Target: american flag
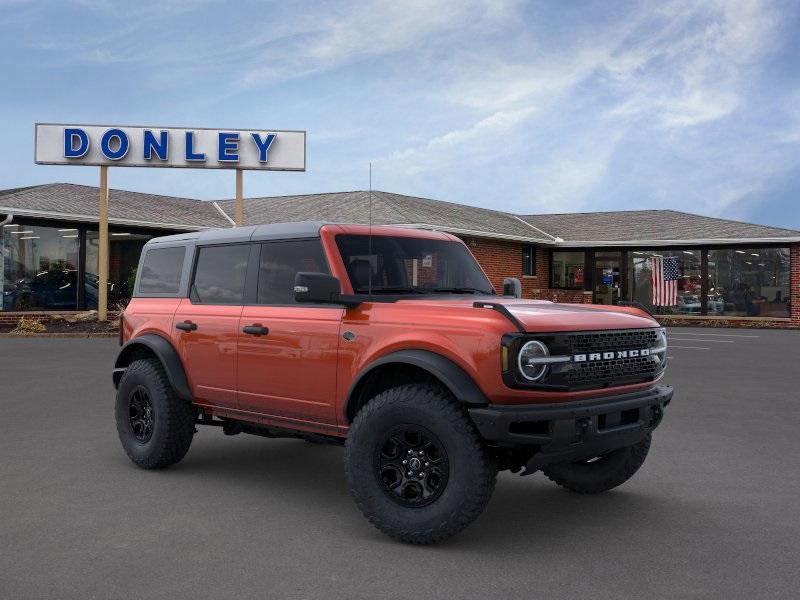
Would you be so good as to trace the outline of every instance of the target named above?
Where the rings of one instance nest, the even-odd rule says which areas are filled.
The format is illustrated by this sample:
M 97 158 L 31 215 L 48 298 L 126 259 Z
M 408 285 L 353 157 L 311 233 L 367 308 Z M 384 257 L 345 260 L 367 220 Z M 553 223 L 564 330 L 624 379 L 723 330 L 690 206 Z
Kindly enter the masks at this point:
M 677 257 L 654 257 L 651 259 L 652 303 L 655 306 L 673 306 L 677 304 L 677 287 L 679 275 L 678 262 Z

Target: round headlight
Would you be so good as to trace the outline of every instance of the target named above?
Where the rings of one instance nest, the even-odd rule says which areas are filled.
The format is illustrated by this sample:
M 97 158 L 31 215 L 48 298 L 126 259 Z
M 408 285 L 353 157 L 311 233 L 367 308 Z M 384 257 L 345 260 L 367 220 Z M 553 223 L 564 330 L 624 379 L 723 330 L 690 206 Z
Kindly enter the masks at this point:
M 549 357 L 549 350 L 545 344 L 537 340 L 527 342 L 523 345 L 518 354 L 518 365 L 520 374 L 527 380 L 533 382 L 541 380 L 545 375 L 548 366 L 546 362 L 541 362 L 537 360 Z

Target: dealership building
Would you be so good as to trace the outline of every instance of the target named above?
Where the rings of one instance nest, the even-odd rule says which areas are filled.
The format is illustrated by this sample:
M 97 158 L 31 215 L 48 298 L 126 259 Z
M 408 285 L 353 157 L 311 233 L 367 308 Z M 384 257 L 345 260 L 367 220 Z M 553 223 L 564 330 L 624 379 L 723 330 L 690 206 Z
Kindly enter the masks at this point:
M 520 215 L 453 203 L 377 191 L 370 192 L 358 191 L 245 199 L 245 224 L 309 220 L 366 224 L 371 213 L 374 223 L 450 232 L 465 241 L 498 290 L 507 276 L 520 278 L 524 297 L 566 302 L 613 304 L 623 301 L 639 301 L 667 324 L 701 324 L 800 328 L 800 232 L 667 210 L 652 210 L 562 214 Z M 98 296 L 98 187 L 58 183 L 0 190 L 0 222 L 6 220 L 0 233 L 0 323 L 15 321 L 21 313 L 42 315 L 95 308 Z M 234 226 L 234 200 L 208 201 L 111 189 L 109 204 L 110 243 L 109 262 L 109 306 L 129 298 L 142 245 L 152 237 L 185 231 Z M 676 290 L 665 300 L 655 299 L 656 271 L 671 274 Z

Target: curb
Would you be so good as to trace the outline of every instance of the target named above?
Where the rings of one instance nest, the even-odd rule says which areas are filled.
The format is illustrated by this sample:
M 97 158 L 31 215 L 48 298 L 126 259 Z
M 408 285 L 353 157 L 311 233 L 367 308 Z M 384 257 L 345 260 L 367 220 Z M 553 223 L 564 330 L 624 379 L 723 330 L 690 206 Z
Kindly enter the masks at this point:
M 21 333 L 17 334 L 11 333 L 0 333 L 0 339 L 9 338 L 117 338 L 119 333 L 71 333 L 67 332 L 53 333 L 48 333 Z

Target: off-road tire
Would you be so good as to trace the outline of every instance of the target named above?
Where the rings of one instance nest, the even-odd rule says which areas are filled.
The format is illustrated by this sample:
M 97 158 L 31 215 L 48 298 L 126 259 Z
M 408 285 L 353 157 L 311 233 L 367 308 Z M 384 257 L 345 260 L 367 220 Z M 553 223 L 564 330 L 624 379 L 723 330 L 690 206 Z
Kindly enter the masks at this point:
M 377 395 L 366 404 L 355 417 L 345 444 L 344 465 L 350 492 L 360 510 L 375 527 L 394 538 L 411 544 L 431 544 L 453 536 L 469 525 L 483 512 L 495 487 L 497 469 L 463 407 L 443 388 L 429 384 L 411 384 L 393 388 Z M 422 427 L 438 439 L 446 453 L 448 468 L 446 483 L 438 496 L 427 505 L 410 507 L 399 504 L 386 489 L 377 472 L 376 462 L 380 446 L 388 433 L 399 426 Z
M 133 362 L 129 365 L 119 383 L 115 406 L 116 425 L 119 438 L 126 453 L 135 464 L 145 469 L 157 469 L 167 467 L 180 461 L 186 454 L 190 446 L 195 430 L 195 411 L 190 403 L 178 397 L 171 386 L 160 362 L 155 359 L 141 359 Z M 134 391 L 145 389 L 149 397 L 152 408 L 152 429 L 150 437 L 144 442 L 138 440 L 131 424 L 129 402 Z
M 582 494 L 594 494 L 606 491 L 621 485 L 633 476 L 639 469 L 647 456 L 651 443 L 651 434 L 648 434 L 644 439 L 633 445 L 615 450 L 601 457 L 594 462 L 559 463 L 547 466 L 542 469 L 544 474 L 555 483 L 571 491 Z

